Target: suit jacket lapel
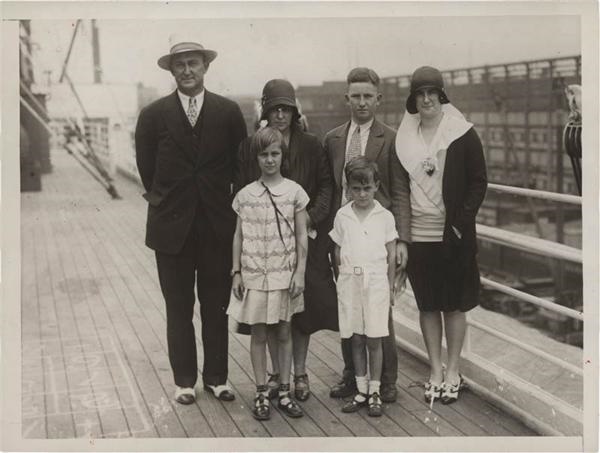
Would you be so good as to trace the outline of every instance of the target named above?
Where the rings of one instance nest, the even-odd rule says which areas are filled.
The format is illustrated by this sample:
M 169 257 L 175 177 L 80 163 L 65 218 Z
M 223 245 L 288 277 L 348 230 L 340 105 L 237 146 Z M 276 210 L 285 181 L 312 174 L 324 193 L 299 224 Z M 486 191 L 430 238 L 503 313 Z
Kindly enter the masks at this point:
M 164 105 L 163 116 L 165 123 L 169 131 L 170 136 L 177 145 L 189 155 L 193 155 L 193 151 L 191 148 L 191 142 L 185 138 L 190 135 L 186 129 L 190 124 L 183 121 L 185 116 L 182 106 L 176 91 L 172 95 L 167 98 Z
M 211 132 L 217 129 L 219 118 L 219 106 L 216 97 L 211 93 L 205 90 L 204 102 L 199 117 L 199 134 L 200 138 L 198 147 L 195 152 L 196 167 L 199 167 L 210 158 L 211 151 L 214 147 L 209 145 L 214 138 L 212 137 Z
M 385 141 L 383 128 L 376 119 L 372 124 L 369 134 L 365 151 L 365 157 L 366 157 L 375 162 L 380 153 L 383 148 L 384 142 Z
M 350 124 L 348 121 L 347 123 L 339 127 L 337 132 L 333 138 L 332 145 L 332 163 L 334 176 L 336 187 L 341 188 L 344 164 L 345 160 L 345 152 L 347 135 Z

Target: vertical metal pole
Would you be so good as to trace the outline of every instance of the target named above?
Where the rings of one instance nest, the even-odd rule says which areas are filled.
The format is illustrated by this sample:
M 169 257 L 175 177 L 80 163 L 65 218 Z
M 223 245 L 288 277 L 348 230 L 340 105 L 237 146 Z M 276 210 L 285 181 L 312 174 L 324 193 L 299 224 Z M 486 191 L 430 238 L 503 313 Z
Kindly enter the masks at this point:
M 556 150 L 556 193 L 564 193 L 563 180 L 564 166 L 563 168 L 564 151 L 562 148 L 562 131 L 559 127 L 555 127 L 555 139 L 557 143 Z M 556 242 L 563 244 L 564 242 L 564 211 L 562 203 L 556 203 Z
M 503 175 L 505 183 L 512 185 L 514 184 L 512 180 L 512 172 L 509 171 L 510 162 L 509 145 L 509 136 L 508 117 L 507 113 L 508 109 L 507 103 L 509 91 L 508 84 L 509 84 L 508 75 L 508 66 L 503 64 L 504 76 L 504 87 L 503 100 L 504 98 L 503 107 L 501 112 L 501 118 L 503 134 L 504 156 L 504 168 Z
M 99 37 L 99 33 L 95 18 L 91 20 L 92 30 L 92 42 L 93 54 L 94 76 L 94 84 L 102 84 L 102 72 L 100 60 Z
M 530 122 L 531 98 L 531 83 L 530 64 L 526 62 L 526 97 L 524 117 L 524 144 L 525 166 L 525 176 L 526 178 L 525 187 L 531 187 L 531 170 L 530 172 L 531 161 L 530 148 L 529 150 L 530 140 L 529 133 L 530 127 L 529 120 Z

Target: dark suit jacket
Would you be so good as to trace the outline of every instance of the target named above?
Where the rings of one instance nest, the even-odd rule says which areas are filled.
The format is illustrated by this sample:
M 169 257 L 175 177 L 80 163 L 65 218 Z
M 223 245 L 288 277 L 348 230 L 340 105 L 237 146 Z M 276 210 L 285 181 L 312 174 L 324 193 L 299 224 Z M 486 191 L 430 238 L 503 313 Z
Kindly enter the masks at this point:
M 378 166 L 380 179 L 380 187 L 375 197 L 383 207 L 391 211 L 395 218 L 396 226 L 401 241 L 410 242 L 410 199 L 409 178 L 408 174 L 398 159 L 395 149 L 395 130 L 375 119 L 371 127 L 365 151 L 365 156 L 376 162 Z M 324 140 L 324 147 L 331 163 L 335 186 L 333 197 L 330 224 L 333 225 L 333 219 L 341 204 L 343 172 L 345 156 L 346 143 L 350 122 L 348 122 L 327 133 Z
M 145 245 L 157 251 L 174 254 L 180 251 L 193 223 L 197 208 L 201 205 L 213 229 L 220 239 L 230 242 L 235 228 L 235 214 L 231 208 L 232 195 L 231 188 L 238 144 L 247 134 L 244 119 L 237 104 L 221 96 L 206 91 L 203 105 L 195 128 L 190 126 L 176 91 L 170 95 L 156 101 L 142 110 L 139 116 L 135 136 L 137 166 L 146 192 L 143 197 L 149 202 Z
M 446 245 L 459 245 L 466 254 L 476 251 L 476 233 L 475 218 L 485 196 L 487 185 L 487 178 L 486 167 L 482 144 L 474 128 L 470 128 L 465 134 L 450 144 L 447 151 L 442 182 L 442 195 L 446 211 L 446 216 L 443 240 Z M 453 225 L 461 232 L 462 238 L 460 241 L 451 229 Z

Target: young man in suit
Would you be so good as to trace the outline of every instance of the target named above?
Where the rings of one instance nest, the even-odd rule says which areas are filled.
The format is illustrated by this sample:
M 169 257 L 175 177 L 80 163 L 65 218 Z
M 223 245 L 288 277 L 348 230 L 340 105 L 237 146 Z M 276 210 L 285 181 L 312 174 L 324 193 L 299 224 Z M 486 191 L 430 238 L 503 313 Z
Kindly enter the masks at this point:
M 158 67 L 171 72 L 177 85 L 176 91 L 144 108 L 140 113 L 135 134 L 137 166 L 146 192 L 143 197 L 148 201 L 146 245 L 155 251 L 160 286 L 166 303 L 168 352 L 176 386 L 175 400 L 183 405 L 195 402 L 195 386 L 198 374 L 195 335 L 193 320 L 196 287 L 200 306 L 204 362 L 202 372 L 204 388 L 221 400 L 230 401 L 236 398 L 227 384 L 228 364 L 228 326 L 226 313 L 231 285 L 231 250 L 235 219 L 231 204 L 231 186 L 238 145 L 247 134 L 244 120 L 238 104 L 204 89 L 204 75 L 217 54 L 194 41 L 173 44 L 169 53 L 158 60 Z
M 408 175 L 398 159 L 395 149 L 395 131 L 375 118 L 376 109 L 380 104 L 382 95 L 379 91 L 380 78 L 371 68 L 358 67 L 351 70 L 347 77 L 348 88 L 345 97 L 350 110 L 350 121 L 328 132 L 323 143 L 332 166 L 335 184 L 332 207 L 332 219 L 338 209 L 347 202 L 344 169 L 346 163 L 356 156 L 363 155 L 377 163 L 381 180 L 379 189 L 375 197 L 383 207 L 389 209 L 394 215 L 399 236 L 397 251 L 397 266 L 404 271 L 407 261 L 407 244 L 410 239 L 410 197 Z M 393 323 L 390 308 L 389 321 L 389 336 L 383 340 L 383 367 L 381 379 L 381 397 L 384 402 L 392 402 L 396 400 L 397 392 L 395 385 L 397 378 L 397 355 Z M 342 351 L 345 365 L 342 380 L 330 390 L 330 396 L 334 398 L 342 398 L 352 395 L 357 391 L 355 379 L 350 340 L 345 338 L 342 342 Z

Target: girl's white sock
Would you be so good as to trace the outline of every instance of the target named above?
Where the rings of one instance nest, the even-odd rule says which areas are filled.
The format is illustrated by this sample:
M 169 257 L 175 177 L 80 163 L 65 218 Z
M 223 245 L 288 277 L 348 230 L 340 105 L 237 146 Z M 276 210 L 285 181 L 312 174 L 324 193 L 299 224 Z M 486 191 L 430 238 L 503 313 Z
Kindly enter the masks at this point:
M 357 386 L 358 391 L 363 394 L 367 394 L 368 390 L 368 382 L 366 374 L 365 376 L 356 376 L 355 378 Z M 357 395 L 356 394 L 355 399 L 359 401 L 363 401 L 364 397 L 361 395 Z
M 378 380 L 371 380 L 368 385 L 369 389 L 369 394 L 378 393 L 380 392 L 380 381 Z

